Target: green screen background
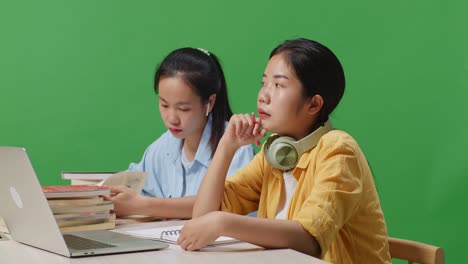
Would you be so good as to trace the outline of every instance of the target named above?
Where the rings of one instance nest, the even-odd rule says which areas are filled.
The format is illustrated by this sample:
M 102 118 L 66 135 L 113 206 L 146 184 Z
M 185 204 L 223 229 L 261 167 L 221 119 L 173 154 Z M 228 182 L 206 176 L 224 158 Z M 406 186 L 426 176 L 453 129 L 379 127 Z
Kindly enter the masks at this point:
M 447 263 L 459 263 L 466 257 L 463 251 L 468 243 L 468 216 L 466 187 L 468 183 L 468 121 L 467 18 L 467 6 L 463 0 L 449 1 L 325 1 L 190 1 L 186 3 L 154 1 L 0 1 L 0 145 L 22 146 L 27 149 L 41 183 L 45 185 L 67 184 L 59 178 L 61 170 L 108 171 L 125 170 L 130 162 L 138 162 L 147 146 L 166 130 L 157 110 L 157 100 L 152 87 L 153 71 L 163 57 L 173 49 L 186 46 L 205 48 L 219 56 L 227 76 L 231 104 L 235 112 L 256 112 L 256 98 L 262 74 L 272 48 L 285 39 L 303 37 L 318 40 L 332 49 L 342 61 L 347 79 L 347 86 L 344 98 L 332 117 L 335 126 L 347 131 L 355 137 L 366 154 L 374 172 L 390 235 L 444 246 Z

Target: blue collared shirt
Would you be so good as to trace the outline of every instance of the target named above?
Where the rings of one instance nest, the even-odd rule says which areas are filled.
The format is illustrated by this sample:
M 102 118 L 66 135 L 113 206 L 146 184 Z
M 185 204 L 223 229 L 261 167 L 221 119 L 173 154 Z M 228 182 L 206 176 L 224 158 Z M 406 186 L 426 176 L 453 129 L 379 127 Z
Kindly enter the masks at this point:
M 146 149 L 142 159 L 139 164 L 133 163 L 130 164 L 129 171 L 143 171 L 149 173 L 142 191 L 142 195 L 164 198 L 189 196 L 197 194 L 199 187 L 204 176 L 211 161 L 212 151 L 209 143 L 212 127 L 212 121 L 210 116 L 204 130 L 196 153 L 193 161 L 186 171 L 183 166 L 181 160 L 183 140 L 175 137 L 168 131 L 166 132 Z M 239 169 L 249 163 L 255 154 L 252 145 L 247 145 L 238 149 L 229 167 L 228 176 L 232 175 Z

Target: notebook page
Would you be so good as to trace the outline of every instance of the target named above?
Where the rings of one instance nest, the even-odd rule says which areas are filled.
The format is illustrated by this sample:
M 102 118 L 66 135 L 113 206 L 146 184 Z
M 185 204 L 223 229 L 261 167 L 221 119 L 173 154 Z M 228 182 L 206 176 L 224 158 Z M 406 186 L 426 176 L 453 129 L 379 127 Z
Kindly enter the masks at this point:
M 183 224 L 178 226 L 166 227 L 153 228 L 137 230 L 132 230 L 124 231 L 125 233 L 136 236 L 146 238 L 158 240 L 174 244 L 176 244 L 179 236 L 179 231 L 183 228 Z M 222 236 L 217 239 L 210 245 L 238 242 L 240 241 L 230 237 Z

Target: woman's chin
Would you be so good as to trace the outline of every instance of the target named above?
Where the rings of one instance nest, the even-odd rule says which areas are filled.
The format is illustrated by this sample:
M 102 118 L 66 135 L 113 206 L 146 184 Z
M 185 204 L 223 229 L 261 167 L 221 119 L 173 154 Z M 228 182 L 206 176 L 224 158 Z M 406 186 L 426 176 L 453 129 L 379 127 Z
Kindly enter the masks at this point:
M 271 126 L 272 125 L 267 122 L 264 122 L 262 119 L 262 128 L 270 132 L 275 132 L 274 130 L 275 128 Z

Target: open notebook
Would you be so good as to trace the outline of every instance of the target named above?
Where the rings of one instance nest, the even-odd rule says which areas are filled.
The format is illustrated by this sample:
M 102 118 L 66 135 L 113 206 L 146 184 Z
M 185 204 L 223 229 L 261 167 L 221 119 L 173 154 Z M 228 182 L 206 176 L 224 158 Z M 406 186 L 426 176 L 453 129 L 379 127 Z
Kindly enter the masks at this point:
M 140 237 L 152 239 L 161 241 L 173 244 L 177 244 L 177 240 L 180 232 L 184 225 L 180 225 L 178 226 L 154 228 L 138 230 L 129 230 L 125 231 L 115 230 L 116 231 Z M 210 246 L 235 243 L 240 241 L 231 237 L 221 236 L 209 245 Z

